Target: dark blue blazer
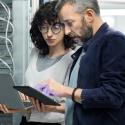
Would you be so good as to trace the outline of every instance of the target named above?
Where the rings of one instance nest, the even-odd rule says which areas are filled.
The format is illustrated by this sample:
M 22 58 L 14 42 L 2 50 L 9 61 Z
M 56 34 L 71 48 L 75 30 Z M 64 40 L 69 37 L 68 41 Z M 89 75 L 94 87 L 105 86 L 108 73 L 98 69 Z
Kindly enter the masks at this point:
M 108 25 L 104 23 L 97 32 L 92 39 L 88 40 L 83 46 L 83 49 L 86 53 L 81 59 L 79 72 L 78 76 L 78 80 L 77 87 L 83 89 L 82 94 L 82 100 L 83 98 L 82 104 L 76 103 L 75 102 L 73 117 L 73 125 L 124 125 L 125 123 L 125 36 L 121 33 L 117 31 L 110 29 Z M 82 50 L 78 50 L 73 56 L 74 60 L 74 65 L 78 57 Z

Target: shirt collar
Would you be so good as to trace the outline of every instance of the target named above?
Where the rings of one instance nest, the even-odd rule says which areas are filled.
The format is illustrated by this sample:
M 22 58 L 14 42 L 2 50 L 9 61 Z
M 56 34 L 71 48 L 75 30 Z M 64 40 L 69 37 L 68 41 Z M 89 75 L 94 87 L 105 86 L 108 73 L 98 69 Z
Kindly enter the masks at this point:
M 71 57 L 74 59 L 72 60 L 77 60 L 79 56 L 82 52 L 86 52 L 90 44 L 101 36 L 103 35 L 104 31 L 106 31 L 109 27 L 107 23 L 103 23 L 94 36 L 88 40 L 84 42 L 83 46 L 78 49 Z
M 76 60 L 80 57 L 79 56 L 81 53 L 83 49 L 83 47 L 80 47 L 71 57 L 74 59 L 72 60 Z
M 109 25 L 107 23 L 103 23 L 98 30 L 93 37 L 94 40 L 98 39 L 99 37 L 105 35 L 103 33 L 107 30 L 109 29 Z
M 94 36 L 88 40 L 84 42 L 83 47 L 84 51 L 86 52 L 89 46 L 92 42 L 97 40 L 97 39 L 103 35 L 105 35 L 103 33 L 107 30 L 108 30 L 109 27 L 107 23 L 103 23 Z

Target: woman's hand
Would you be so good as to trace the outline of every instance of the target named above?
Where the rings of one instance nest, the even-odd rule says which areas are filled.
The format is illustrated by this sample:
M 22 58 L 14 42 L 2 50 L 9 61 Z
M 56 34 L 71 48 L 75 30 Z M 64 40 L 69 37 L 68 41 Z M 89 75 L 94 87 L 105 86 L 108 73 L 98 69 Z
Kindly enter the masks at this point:
M 20 92 L 19 93 L 20 96 L 22 101 L 25 102 L 30 102 L 29 97 Z
M 10 109 L 4 104 L 0 104 L 0 111 L 2 111 L 4 113 L 13 113 L 20 112 L 22 110 L 16 109 Z
M 45 105 L 42 103 L 41 103 L 37 100 L 33 98 L 31 98 L 31 101 L 34 106 L 36 109 L 37 110 L 40 112 L 57 112 L 64 113 L 65 112 L 65 108 L 64 103 L 60 103 L 62 104 L 59 106 Z
M 2 104 L 0 104 L 0 111 L 2 111 L 4 113 L 9 113 L 10 112 L 6 105 Z

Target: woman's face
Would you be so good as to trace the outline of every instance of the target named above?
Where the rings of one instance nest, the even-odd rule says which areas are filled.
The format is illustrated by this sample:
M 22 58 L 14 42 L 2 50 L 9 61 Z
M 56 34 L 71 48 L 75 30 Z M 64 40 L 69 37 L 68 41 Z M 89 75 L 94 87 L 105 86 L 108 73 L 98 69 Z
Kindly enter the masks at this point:
M 64 26 L 60 23 L 59 22 L 53 23 L 51 25 L 46 22 L 46 23 L 43 24 L 40 28 L 40 32 L 41 32 L 44 39 L 49 47 L 53 47 L 58 45 L 62 45 L 63 44 L 64 32 Z

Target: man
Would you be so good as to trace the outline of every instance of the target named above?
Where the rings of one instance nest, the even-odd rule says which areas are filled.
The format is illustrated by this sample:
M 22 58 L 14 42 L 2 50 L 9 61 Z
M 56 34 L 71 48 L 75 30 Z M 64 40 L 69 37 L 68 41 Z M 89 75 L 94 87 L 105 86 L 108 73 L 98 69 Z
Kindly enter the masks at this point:
M 69 87 L 64 86 L 60 84 L 53 80 L 46 81 L 50 89 L 59 96 L 68 98 L 66 105 L 66 125 L 123 125 L 125 121 L 125 78 L 125 36 L 121 33 L 117 31 L 110 29 L 108 25 L 101 20 L 100 11 L 97 0 L 63 0 L 59 1 L 56 8 L 59 13 L 60 20 L 65 24 L 65 34 L 71 36 L 75 40 L 79 40 L 83 41 L 83 49 L 76 52 L 73 56 L 74 62 L 71 73 L 69 83 Z M 36 107 L 40 110 L 40 106 Z M 86 53 L 84 56 L 81 54 Z M 87 39 L 91 37 L 88 41 Z

